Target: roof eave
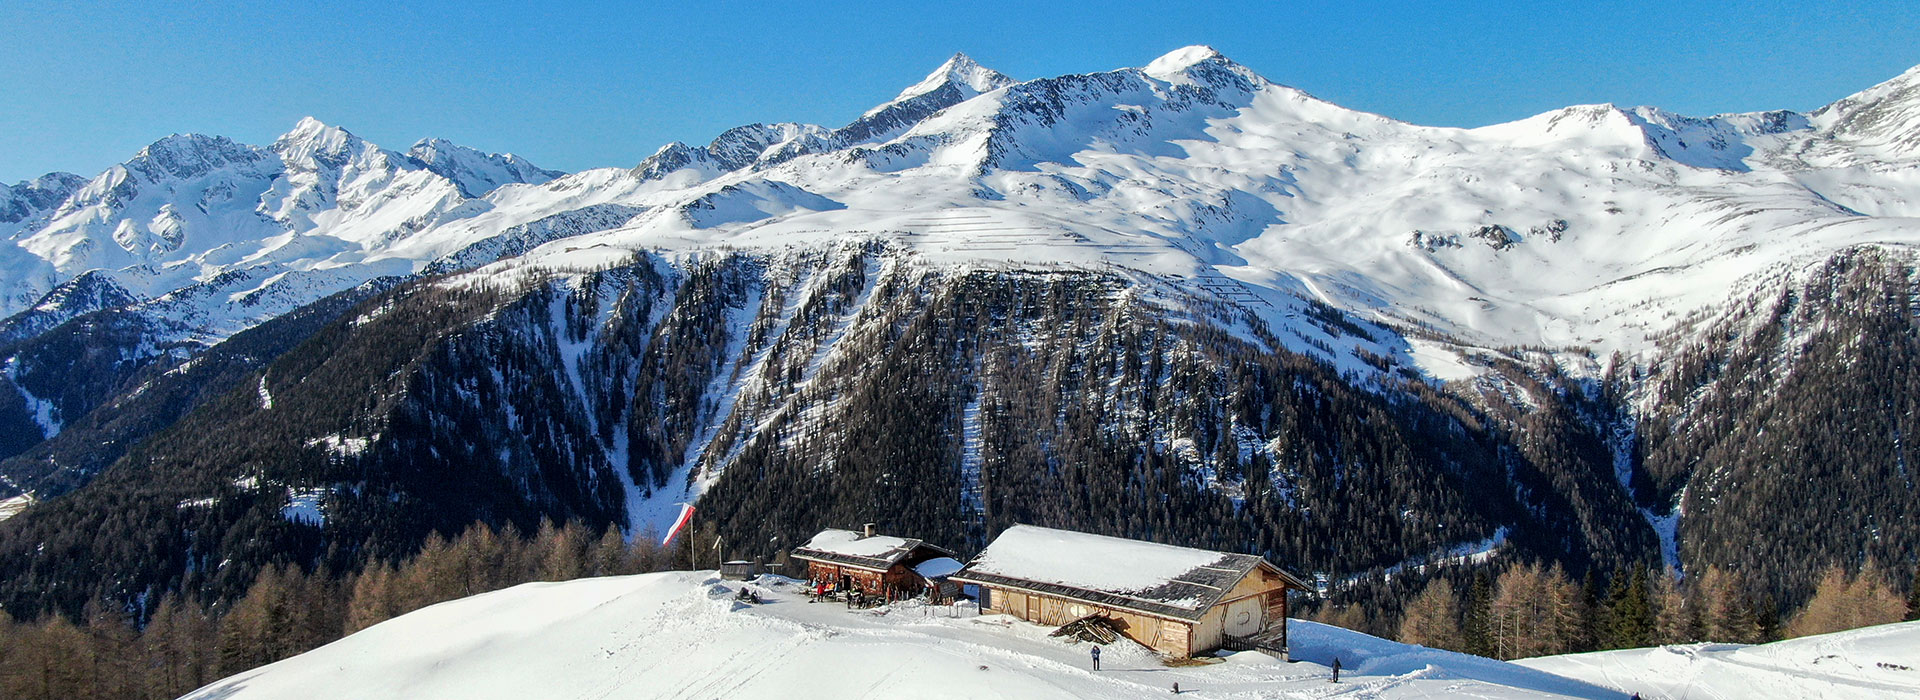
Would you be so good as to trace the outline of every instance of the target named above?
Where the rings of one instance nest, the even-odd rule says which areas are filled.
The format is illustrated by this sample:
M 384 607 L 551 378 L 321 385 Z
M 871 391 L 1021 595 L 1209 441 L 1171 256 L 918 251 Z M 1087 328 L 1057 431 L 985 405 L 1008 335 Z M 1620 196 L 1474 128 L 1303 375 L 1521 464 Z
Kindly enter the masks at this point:
M 790 553 L 790 557 L 806 561 L 827 564 L 844 567 L 853 568 L 880 573 L 884 573 L 899 564 L 895 563 L 889 563 L 883 566 L 878 566 L 824 556 L 805 554 L 796 550 Z
M 1136 607 L 1080 598 L 1091 605 L 1117 609 L 1157 618 L 1189 623 L 1197 623 L 1204 615 L 1207 608 L 1203 608 L 1193 611 L 1191 616 L 1143 609 Z M 1057 597 L 1061 597 L 1060 593 L 1046 591 L 1023 587 L 1016 584 L 999 581 L 986 581 L 962 577 L 961 572 L 948 577 L 950 581 L 979 585 L 1014 589 L 1030 594 Z

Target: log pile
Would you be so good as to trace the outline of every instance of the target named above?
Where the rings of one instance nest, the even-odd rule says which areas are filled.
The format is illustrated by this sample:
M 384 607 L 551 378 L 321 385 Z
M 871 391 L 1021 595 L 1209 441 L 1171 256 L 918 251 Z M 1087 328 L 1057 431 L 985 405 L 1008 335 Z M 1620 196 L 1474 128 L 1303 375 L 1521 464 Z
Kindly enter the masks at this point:
M 1114 643 L 1121 635 L 1113 626 L 1111 620 L 1098 614 L 1092 614 L 1063 625 L 1050 634 L 1054 637 L 1069 637 L 1102 645 Z

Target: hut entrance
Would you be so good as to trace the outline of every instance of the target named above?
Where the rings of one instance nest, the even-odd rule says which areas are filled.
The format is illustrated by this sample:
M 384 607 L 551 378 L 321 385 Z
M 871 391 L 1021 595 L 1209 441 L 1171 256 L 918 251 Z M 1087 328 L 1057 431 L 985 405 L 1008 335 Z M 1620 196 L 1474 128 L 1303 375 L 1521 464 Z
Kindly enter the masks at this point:
M 1238 637 L 1252 636 L 1264 629 L 1263 601 L 1261 596 L 1251 596 L 1228 604 L 1225 612 L 1226 634 Z

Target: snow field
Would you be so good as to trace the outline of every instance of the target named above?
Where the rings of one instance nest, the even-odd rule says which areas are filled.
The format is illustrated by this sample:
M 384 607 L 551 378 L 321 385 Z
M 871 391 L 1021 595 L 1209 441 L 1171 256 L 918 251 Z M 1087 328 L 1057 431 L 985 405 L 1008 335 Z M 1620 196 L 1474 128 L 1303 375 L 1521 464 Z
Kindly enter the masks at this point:
M 1757 645 L 1704 643 L 1521 659 L 1516 664 L 1652 698 L 1718 699 L 1784 697 L 1832 699 L 1920 697 L 1920 622 L 1905 622 Z
M 1015 698 L 1166 697 L 1175 683 L 1196 698 L 1441 697 L 1521 698 L 1544 697 L 1620 698 L 1616 692 L 1501 662 L 1398 644 L 1304 621 L 1293 621 L 1297 664 L 1252 652 L 1235 653 L 1215 663 L 1175 667 L 1128 641 L 1106 648 L 1098 674 L 1088 668 L 1088 644 L 1049 638 L 1048 629 L 1002 616 L 975 616 L 911 603 L 869 611 L 806 602 L 796 583 L 765 576 L 755 585 L 768 603 L 752 607 L 732 600 L 741 583 L 721 582 L 709 572 L 670 572 L 526 585 L 436 605 L 386 622 L 309 653 L 216 682 L 187 696 L 193 700 L 340 697 L 374 700 L 385 698 L 794 698 L 834 697 Z M 1339 655 L 1346 670 L 1339 685 L 1329 683 L 1326 662 Z

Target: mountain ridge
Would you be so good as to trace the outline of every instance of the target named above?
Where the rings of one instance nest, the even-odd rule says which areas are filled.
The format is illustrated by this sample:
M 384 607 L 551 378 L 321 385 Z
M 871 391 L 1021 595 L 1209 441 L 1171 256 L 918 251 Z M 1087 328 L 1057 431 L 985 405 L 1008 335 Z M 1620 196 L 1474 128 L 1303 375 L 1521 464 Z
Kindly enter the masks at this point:
M 141 509 L 146 547 L 178 556 L 116 577 L 113 585 L 234 595 L 263 553 L 236 550 L 228 532 L 282 538 L 281 555 L 345 571 L 476 519 L 528 529 L 547 517 L 643 532 L 671 514 L 666 504 L 699 499 L 729 542 L 789 541 L 814 525 L 876 517 L 967 543 L 1008 522 L 1048 522 L 1131 536 L 1289 552 L 1345 574 L 1418 563 L 1463 543 L 1488 542 L 1577 571 L 1737 557 L 1728 536 L 1801 495 L 1729 443 L 1701 438 L 1731 424 L 1790 451 L 1831 447 L 1809 431 L 1848 410 L 1817 391 L 1828 383 L 1907 382 L 1906 363 L 1865 377 L 1867 350 L 1833 335 L 1843 330 L 1905 352 L 1902 298 L 1920 261 L 1920 187 L 1881 146 L 1838 133 L 1827 118 L 1782 111 L 1694 118 L 1645 107 L 1573 106 L 1475 130 L 1421 126 L 1333 105 L 1195 46 L 1135 68 L 1016 81 L 959 57 L 841 128 L 784 123 L 737 126 L 702 147 L 671 143 L 633 168 L 603 168 L 487 190 L 313 120 L 266 149 L 203 137 L 170 140 L 25 236 L 0 269 L 39 293 L 16 299 L 0 399 L 0 444 L 27 457 L 0 463 L 11 488 L 46 497 L 0 529 L 0 572 L 48 572 L 118 545 L 46 534 L 111 527 L 95 501 Z M 309 311 L 212 377 L 200 393 L 152 379 L 299 308 Z M 1804 567 L 1856 541 L 1791 542 L 1801 559 L 1744 571 L 1780 601 L 1805 594 Z M 1888 465 L 1863 449 L 1838 466 L 1792 461 L 1792 473 L 1884 477 Z M 1905 451 L 1906 413 L 1890 408 L 1856 444 Z M 105 450 L 76 453 L 62 429 L 132 424 Z M 4 590 L 18 605 L 78 608 L 84 582 L 59 591 Z M 1819 507 L 1792 514 L 1798 532 L 1821 532 L 1854 516 Z M 1868 89 L 1847 110 L 1900 112 L 1900 90 Z M 1920 503 L 1896 488 L 1870 517 L 1896 522 Z M 293 495 L 320 503 L 318 522 L 280 517 Z M 1896 558 L 1917 547 L 1901 534 L 1863 546 Z M 459 171 L 540 179 L 499 159 Z M 1859 498 L 1857 482 L 1813 480 L 1823 492 Z M 104 420 L 114 406 L 145 406 L 141 422 Z M 376 278 L 394 286 L 314 307 Z M 1833 334 L 1774 334 L 1769 319 Z M 900 478 L 921 486 L 902 495 L 873 490 Z M 216 553 L 245 562 L 230 572 L 210 572 Z M 1869 300 L 1850 320 L 1831 299 Z M 1752 496 L 1704 505 L 1721 488 Z M 150 389 L 179 400 L 133 401 Z

